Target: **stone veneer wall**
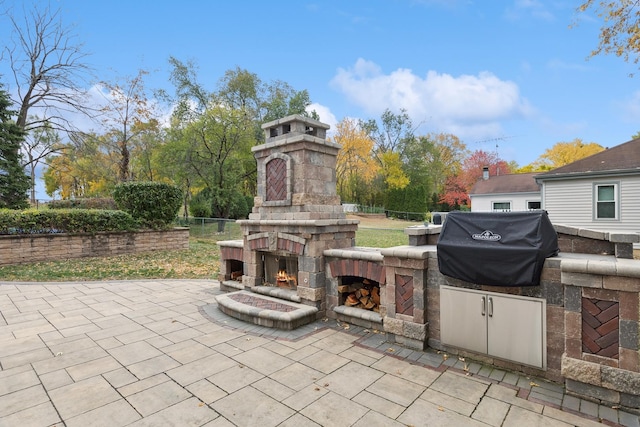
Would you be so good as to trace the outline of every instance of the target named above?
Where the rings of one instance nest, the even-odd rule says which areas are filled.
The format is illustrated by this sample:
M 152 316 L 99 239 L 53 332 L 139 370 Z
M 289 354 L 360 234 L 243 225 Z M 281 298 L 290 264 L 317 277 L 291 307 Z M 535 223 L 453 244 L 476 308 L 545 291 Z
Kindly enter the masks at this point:
M 621 259 L 607 261 L 572 259 L 561 262 L 561 280 L 565 288 L 565 303 L 564 322 L 566 331 L 565 338 L 565 351 L 562 357 L 561 371 L 568 392 L 627 407 L 640 409 L 640 357 L 639 353 L 640 261 Z M 598 313 L 596 305 L 604 302 L 605 312 Z M 602 353 L 596 350 L 603 345 L 607 346 Z M 598 317 L 604 321 L 598 325 Z M 595 310 L 596 320 L 591 315 Z
M 167 230 L 145 230 L 141 231 L 108 233 L 104 232 L 96 233 L 29 235 L 10 235 L 0 236 L 0 265 L 7 265 L 75 258 L 109 256 L 161 250 L 186 249 L 189 247 L 189 228 L 180 227 Z

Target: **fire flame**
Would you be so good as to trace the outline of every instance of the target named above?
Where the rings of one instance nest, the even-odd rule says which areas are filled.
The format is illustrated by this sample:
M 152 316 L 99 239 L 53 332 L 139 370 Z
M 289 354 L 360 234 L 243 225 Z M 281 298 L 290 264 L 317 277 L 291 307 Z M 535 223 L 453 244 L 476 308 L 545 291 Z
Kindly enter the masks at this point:
M 295 285 L 296 283 L 297 285 L 297 280 L 295 276 L 293 275 L 288 275 L 286 271 L 282 270 L 280 270 L 276 275 L 276 280 L 280 282 L 286 282 L 293 281 Z

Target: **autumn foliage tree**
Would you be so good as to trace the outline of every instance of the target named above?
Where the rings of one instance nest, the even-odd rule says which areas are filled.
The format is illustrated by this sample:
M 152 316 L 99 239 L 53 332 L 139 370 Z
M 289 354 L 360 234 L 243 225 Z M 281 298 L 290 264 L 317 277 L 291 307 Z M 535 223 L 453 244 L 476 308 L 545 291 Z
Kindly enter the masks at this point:
M 453 208 L 464 206 L 468 206 L 470 202 L 468 195 L 471 189 L 478 180 L 482 178 L 484 168 L 488 167 L 490 176 L 503 175 L 512 173 L 512 166 L 494 153 L 480 150 L 474 152 L 463 161 L 459 174 L 450 176 L 447 178 L 444 191 L 440 198 L 440 203 L 446 203 Z
M 606 0 L 587 0 L 580 5 L 577 10 L 582 13 L 592 10 L 596 12 L 603 20 L 603 24 L 600 30 L 598 46 L 590 53 L 591 57 L 601 54 L 613 54 L 624 59 L 627 62 L 638 64 L 640 57 L 640 2 L 633 0 L 616 1 Z
M 139 70 L 137 76 L 125 78 L 122 82 L 114 83 L 102 82 L 101 86 L 104 90 L 104 95 L 106 103 L 102 110 L 101 119 L 119 154 L 118 166 L 118 177 L 121 182 L 127 182 L 131 177 L 131 152 L 139 131 L 144 128 L 143 123 L 153 120 L 154 114 L 153 107 L 147 98 L 144 86 L 144 77 L 149 73 L 144 70 Z
M 374 179 L 380 166 L 373 157 L 374 142 L 365 131 L 359 125 L 358 121 L 349 118 L 345 118 L 336 125 L 333 141 L 341 145 L 337 158 L 336 172 L 337 190 L 342 200 L 363 204 L 366 188 Z
M 570 142 L 559 142 L 555 144 L 550 148 L 546 149 L 544 153 L 533 163 L 538 166 L 545 166 L 541 169 L 552 169 L 562 166 L 603 151 L 604 147 L 594 142 L 584 143 L 581 139 L 577 138 Z

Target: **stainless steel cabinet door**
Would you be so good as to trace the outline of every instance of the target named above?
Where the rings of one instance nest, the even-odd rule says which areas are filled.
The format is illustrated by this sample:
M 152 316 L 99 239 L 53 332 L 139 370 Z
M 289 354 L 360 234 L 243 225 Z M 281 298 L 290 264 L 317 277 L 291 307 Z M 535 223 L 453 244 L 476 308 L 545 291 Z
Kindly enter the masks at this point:
M 546 309 L 544 300 L 491 294 L 487 296 L 488 346 L 488 354 L 500 358 L 514 361 L 541 368 L 546 368 L 546 335 L 545 331 Z
M 460 290 L 455 288 L 440 286 L 440 337 L 443 344 L 449 345 L 482 353 L 487 353 L 487 333 L 486 306 L 487 298 L 486 294 L 464 289 Z

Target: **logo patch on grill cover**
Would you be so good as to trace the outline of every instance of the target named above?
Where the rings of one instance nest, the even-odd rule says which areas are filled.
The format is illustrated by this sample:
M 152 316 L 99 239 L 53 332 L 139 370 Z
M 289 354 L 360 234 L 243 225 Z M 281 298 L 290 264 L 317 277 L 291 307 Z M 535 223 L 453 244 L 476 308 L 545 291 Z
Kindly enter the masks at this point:
M 495 234 L 491 231 L 490 230 L 486 230 L 481 233 L 476 233 L 471 235 L 472 239 L 476 240 L 489 241 L 500 241 L 501 239 L 501 235 L 499 234 Z

